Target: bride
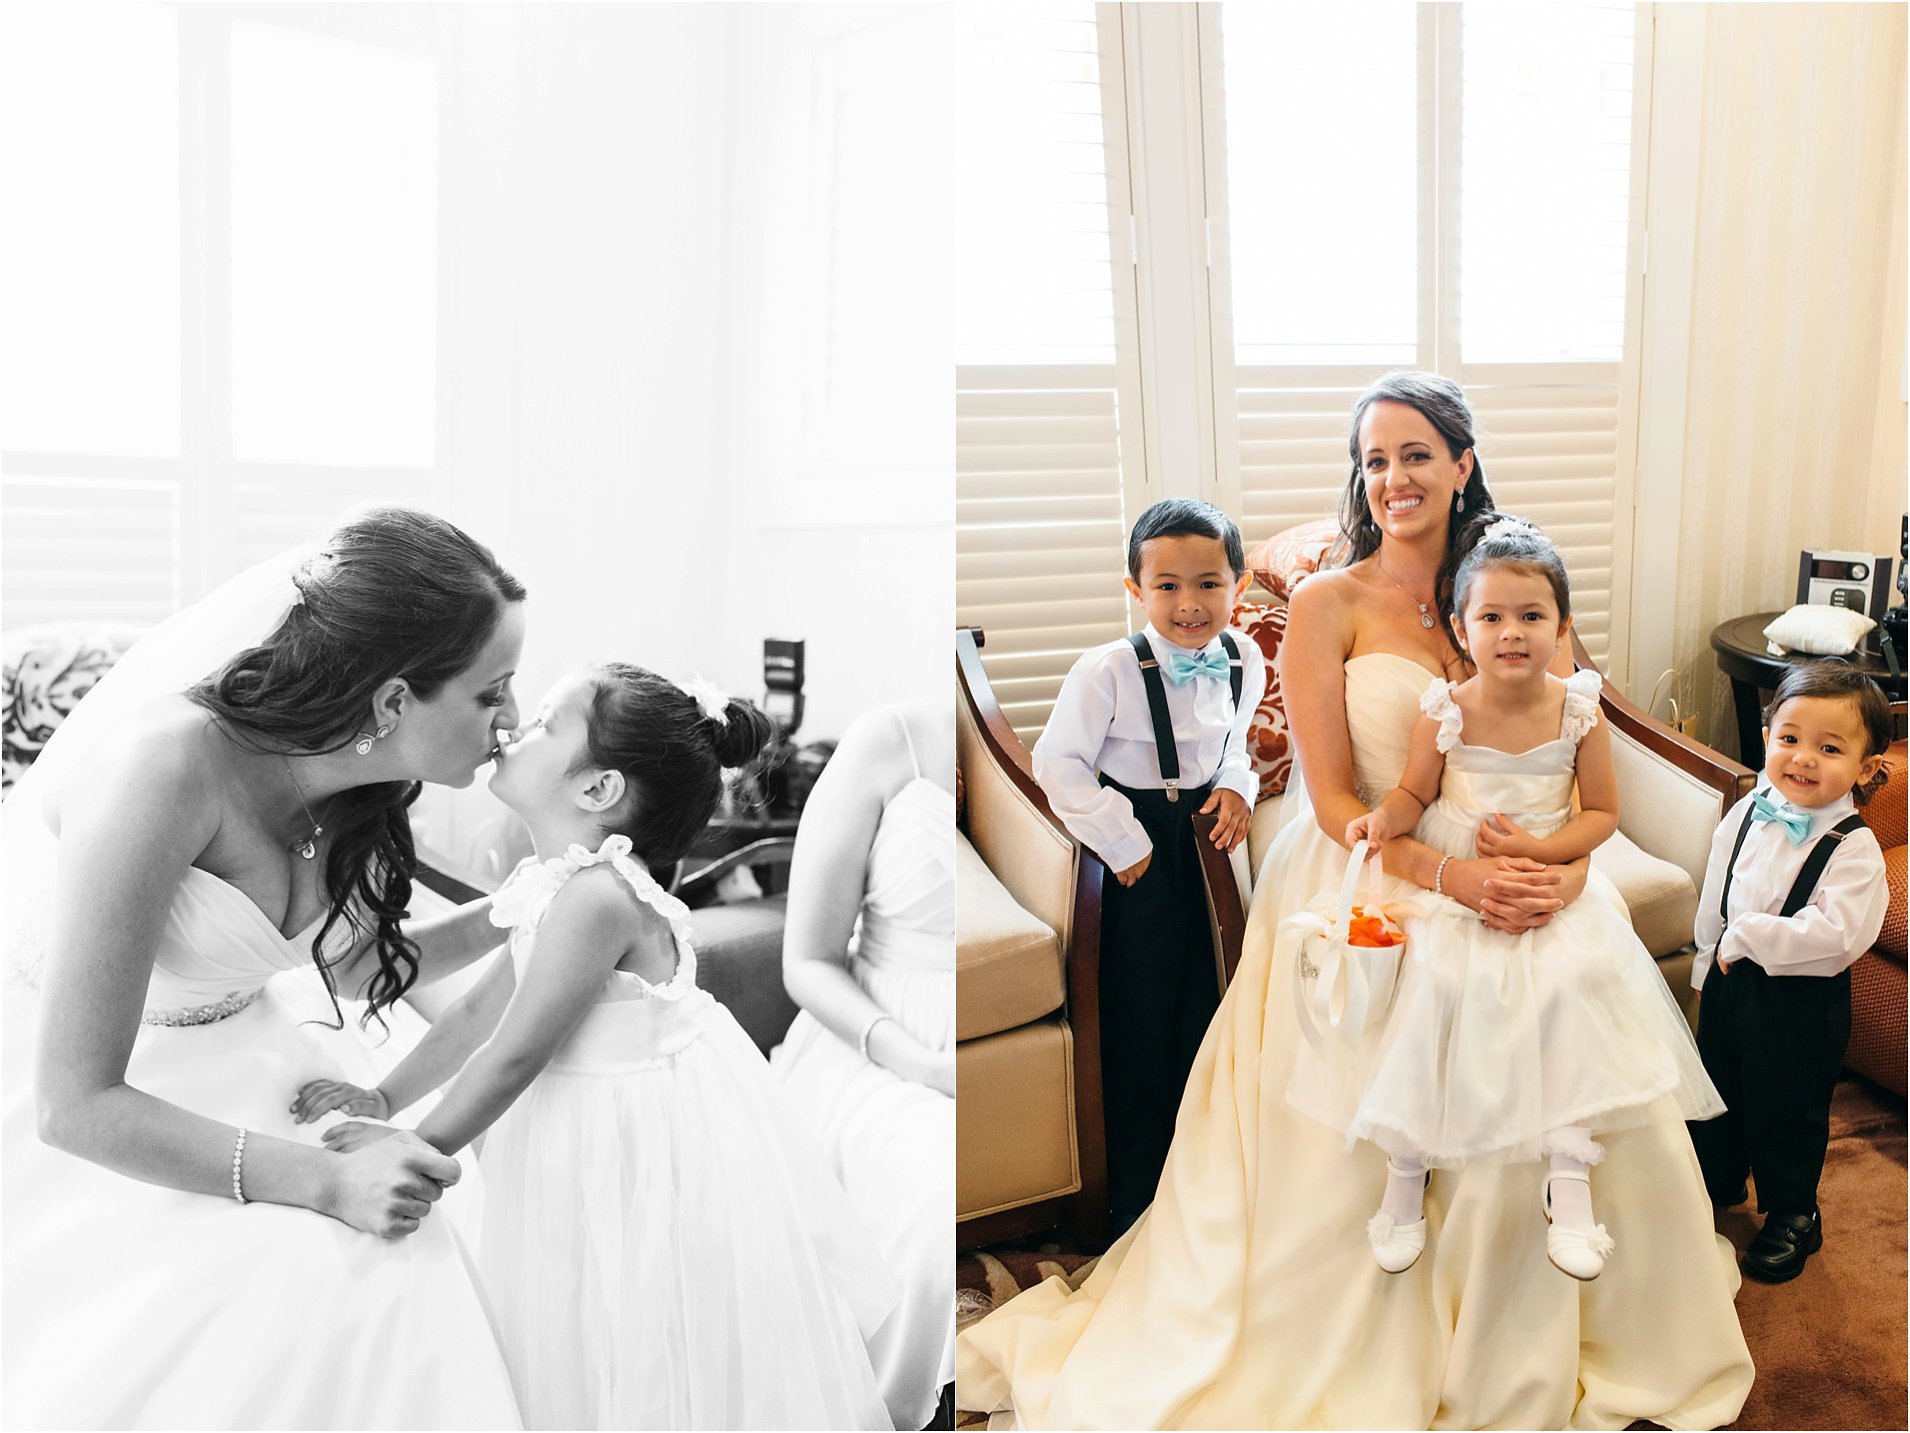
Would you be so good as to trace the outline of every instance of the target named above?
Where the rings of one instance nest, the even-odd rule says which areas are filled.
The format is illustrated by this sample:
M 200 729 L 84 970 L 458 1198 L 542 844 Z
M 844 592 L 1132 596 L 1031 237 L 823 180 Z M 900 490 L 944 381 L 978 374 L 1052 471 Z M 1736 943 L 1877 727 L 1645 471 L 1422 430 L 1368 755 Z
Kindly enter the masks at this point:
M 1354 411 L 1343 517 L 1356 560 L 1295 590 L 1282 662 L 1300 772 L 1260 874 L 1242 962 L 1196 1059 L 1153 1208 L 1105 1255 L 1078 1293 L 1055 1278 L 1016 1299 L 961 1335 L 956 1374 L 964 1408 L 1012 1411 L 1023 1427 L 1617 1428 L 1642 1417 L 1672 1427 L 1719 1427 L 1737 1416 L 1753 1373 L 1732 1304 L 1737 1275 L 1714 1221 L 1679 1113 L 1606 1137 L 1607 1158 L 1593 1176 L 1600 1212 L 1621 1251 L 1596 1283 L 1580 1285 L 1547 1262 L 1536 1164 L 1478 1164 L 1433 1174 L 1425 1206 L 1435 1237 L 1413 1270 L 1392 1276 L 1374 1264 L 1364 1230 L 1384 1155 L 1303 1118 L 1284 1101 L 1296 1039 L 1289 971 L 1273 968 L 1274 933 L 1282 918 L 1336 883 L 1347 857 L 1336 836 L 1401 777 L 1419 696 L 1431 678 L 1463 670 L 1445 620 L 1460 520 L 1490 505 L 1462 391 L 1434 374 L 1392 373 L 1367 390 Z M 1450 861 L 1442 887 L 1499 929 L 1529 929 L 1573 899 L 1619 899 L 1582 861 L 1563 868 L 1506 858 Z M 1384 851 L 1389 879 L 1431 888 L 1438 854 L 1405 838 Z
M 411 509 L 379 508 L 356 515 L 314 552 L 261 565 L 149 634 L 79 705 L 5 804 L 4 1421 L 15 1427 L 518 1427 L 516 1407 L 466 1255 L 435 1205 L 461 1168 L 407 1133 L 339 1156 L 294 1129 L 288 1093 L 315 1076 L 365 1077 L 267 981 L 277 972 L 316 965 L 336 1016 L 340 995 L 368 1000 L 371 1020 L 414 985 L 468 963 L 494 943 L 481 907 L 401 931 L 414 857 L 406 809 L 422 780 L 464 787 L 517 719 L 511 683 L 523 641 L 523 588 L 485 549 L 445 521 Z

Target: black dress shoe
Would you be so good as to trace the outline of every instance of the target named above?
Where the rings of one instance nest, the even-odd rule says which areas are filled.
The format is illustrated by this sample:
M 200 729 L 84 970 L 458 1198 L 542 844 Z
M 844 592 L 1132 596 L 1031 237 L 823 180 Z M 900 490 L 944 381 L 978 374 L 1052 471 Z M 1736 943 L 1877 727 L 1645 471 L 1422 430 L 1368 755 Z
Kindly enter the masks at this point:
M 1809 1256 L 1821 1248 L 1823 1240 L 1820 1215 L 1816 1210 L 1806 1214 L 1770 1214 L 1745 1254 L 1742 1265 L 1744 1272 L 1765 1282 L 1775 1283 L 1789 1281 L 1801 1272 Z

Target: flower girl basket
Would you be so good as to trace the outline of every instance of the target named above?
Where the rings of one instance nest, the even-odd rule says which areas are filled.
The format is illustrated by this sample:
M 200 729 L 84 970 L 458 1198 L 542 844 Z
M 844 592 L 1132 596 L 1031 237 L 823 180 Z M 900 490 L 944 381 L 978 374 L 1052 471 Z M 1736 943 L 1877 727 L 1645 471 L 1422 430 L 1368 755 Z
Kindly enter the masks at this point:
M 1331 914 L 1323 914 L 1321 901 L 1285 919 L 1282 934 L 1298 942 L 1297 958 L 1292 962 L 1296 1014 L 1306 1040 L 1317 1049 L 1330 1039 L 1357 1047 L 1367 1026 L 1382 1021 L 1392 1001 L 1406 938 L 1403 928 L 1380 906 L 1381 870 L 1377 859 L 1368 870 L 1366 905 L 1354 905 L 1354 898 L 1369 851 L 1362 841 L 1351 850 Z

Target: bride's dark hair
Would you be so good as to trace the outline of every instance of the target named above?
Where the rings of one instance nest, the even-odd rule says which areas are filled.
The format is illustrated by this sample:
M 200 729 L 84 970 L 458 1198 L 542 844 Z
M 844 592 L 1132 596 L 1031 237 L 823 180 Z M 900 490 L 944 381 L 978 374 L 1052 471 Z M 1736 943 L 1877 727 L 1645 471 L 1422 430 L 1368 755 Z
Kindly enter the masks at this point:
M 477 659 L 493 635 L 507 603 L 524 600 L 527 591 L 486 549 L 448 521 L 403 506 L 363 509 L 337 529 L 293 576 L 302 597 L 261 645 L 242 650 L 188 690 L 188 697 L 217 716 L 231 735 L 253 750 L 308 754 L 340 751 L 364 730 L 373 695 L 382 684 L 401 675 L 414 694 L 427 700 Z M 420 792 L 418 781 L 389 781 L 350 788 L 327 803 L 324 823 L 330 836 L 325 875 L 331 906 L 310 950 L 343 1026 L 335 983 L 322 950 L 332 929 L 343 919 L 357 942 L 373 938 L 379 969 L 366 985 L 365 1025 L 405 994 L 417 976 L 417 949 L 399 927 L 409 902 L 416 859 L 407 809 Z

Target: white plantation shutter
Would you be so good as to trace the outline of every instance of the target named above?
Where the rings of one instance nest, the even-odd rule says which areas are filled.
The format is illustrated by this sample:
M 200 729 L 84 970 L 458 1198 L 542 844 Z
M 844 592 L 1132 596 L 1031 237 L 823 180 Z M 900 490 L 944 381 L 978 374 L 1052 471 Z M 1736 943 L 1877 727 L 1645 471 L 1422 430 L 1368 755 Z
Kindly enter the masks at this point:
M 1637 165 L 1633 92 L 1644 93 L 1638 58 L 1648 52 L 1631 4 L 1517 5 L 1421 5 L 1408 25 L 1400 7 L 1372 6 L 1361 27 L 1272 7 L 1222 7 L 1220 33 L 1207 44 L 1223 74 L 1250 77 L 1247 95 L 1224 94 L 1225 133 L 1210 135 L 1209 183 L 1221 220 L 1214 323 L 1218 403 L 1233 393 L 1235 414 L 1219 413 L 1222 501 L 1236 506 L 1249 545 L 1296 523 L 1334 515 L 1349 472 L 1348 423 L 1358 392 L 1391 367 L 1417 366 L 1442 373 L 1463 385 L 1474 408 L 1479 451 L 1497 506 L 1533 519 L 1558 543 L 1572 577 L 1577 626 L 1593 658 L 1608 665 L 1630 534 L 1629 482 L 1636 403 L 1632 367 L 1643 224 L 1630 205 Z M 1417 192 L 1398 179 L 1367 188 L 1364 209 L 1343 181 L 1360 173 L 1354 120 L 1302 127 L 1260 81 L 1271 48 L 1289 69 L 1340 75 L 1358 73 L 1363 52 L 1397 68 L 1409 44 L 1416 76 Z M 1320 295 L 1363 294 L 1377 284 L 1387 292 L 1417 292 L 1417 344 L 1411 353 L 1385 362 L 1379 349 L 1398 340 L 1377 314 L 1349 299 L 1343 345 L 1366 361 L 1329 365 L 1318 318 L 1304 323 Z M 1329 214 L 1333 233 L 1374 226 L 1380 237 L 1307 249 L 1306 282 L 1314 298 L 1282 304 L 1294 267 L 1273 271 L 1268 192 L 1286 213 Z M 1416 232 L 1417 286 L 1393 242 L 1402 227 Z
M 960 7 L 958 79 L 963 225 L 957 295 L 957 622 L 985 630 L 982 658 L 1007 717 L 1027 741 L 1042 729 L 1067 669 L 1083 650 L 1128 632 L 1123 589 L 1126 491 L 1140 458 L 1135 414 L 1138 370 L 1131 337 L 1132 276 L 1123 221 L 1110 224 L 1110 189 L 1123 193 L 1119 153 L 1110 154 L 1103 135 L 1119 132 L 1119 93 L 1103 84 L 1103 73 L 1119 74 L 1100 53 L 1119 27 L 1089 3 Z
M 69 619 L 154 624 L 179 606 L 176 556 L 180 500 L 179 484 L 168 479 L 98 478 L 8 472 L 0 488 L 4 503 L 4 539 L 0 543 L 0 562 L 5 574 L 4 612 L 7 629 Z
M 443 508 L 447 484 L 436 457 L 437 70 L 432 27 L 398 11 L 353 7 L 241 18 L 211 7 L 31 5 L 8 17 L 5 86 L 8 192 L 5 283 L 6 449 L 0 459 L 0 596 L 7 628 L 68 619 L 155 623 L 245 566 L 320 533 L 346 508 L 371 498 Z M 324 100 L 348 92 L 349 114 Z M 336 18 L 347 38 L 322 32 Z
M 983 663 L 1005 714 L 1026 741 L 1044 726 L 1066 671 L 1081 651 L 1127 633 L 1127 599 L 1121 587 L 1125 542 L 1117 396 L 1112 365 L 1056 366 L 1039 369 L 965 366 L 959 370 L 957 397 L 957 621 L 984 629 Z
M 1559 548 L 1571 580 L 1575 627 L 1594 660 L 1604 667 L 1610 653 L 1616 514 L 1613 483 L 1620 421 L 1617 365 L 1558 366 L 1536 375 L 1531 366 L 1466 369 L 1464 381 L 1473 409 L 1480 453 L 1497 507 L 1535 521 Z

